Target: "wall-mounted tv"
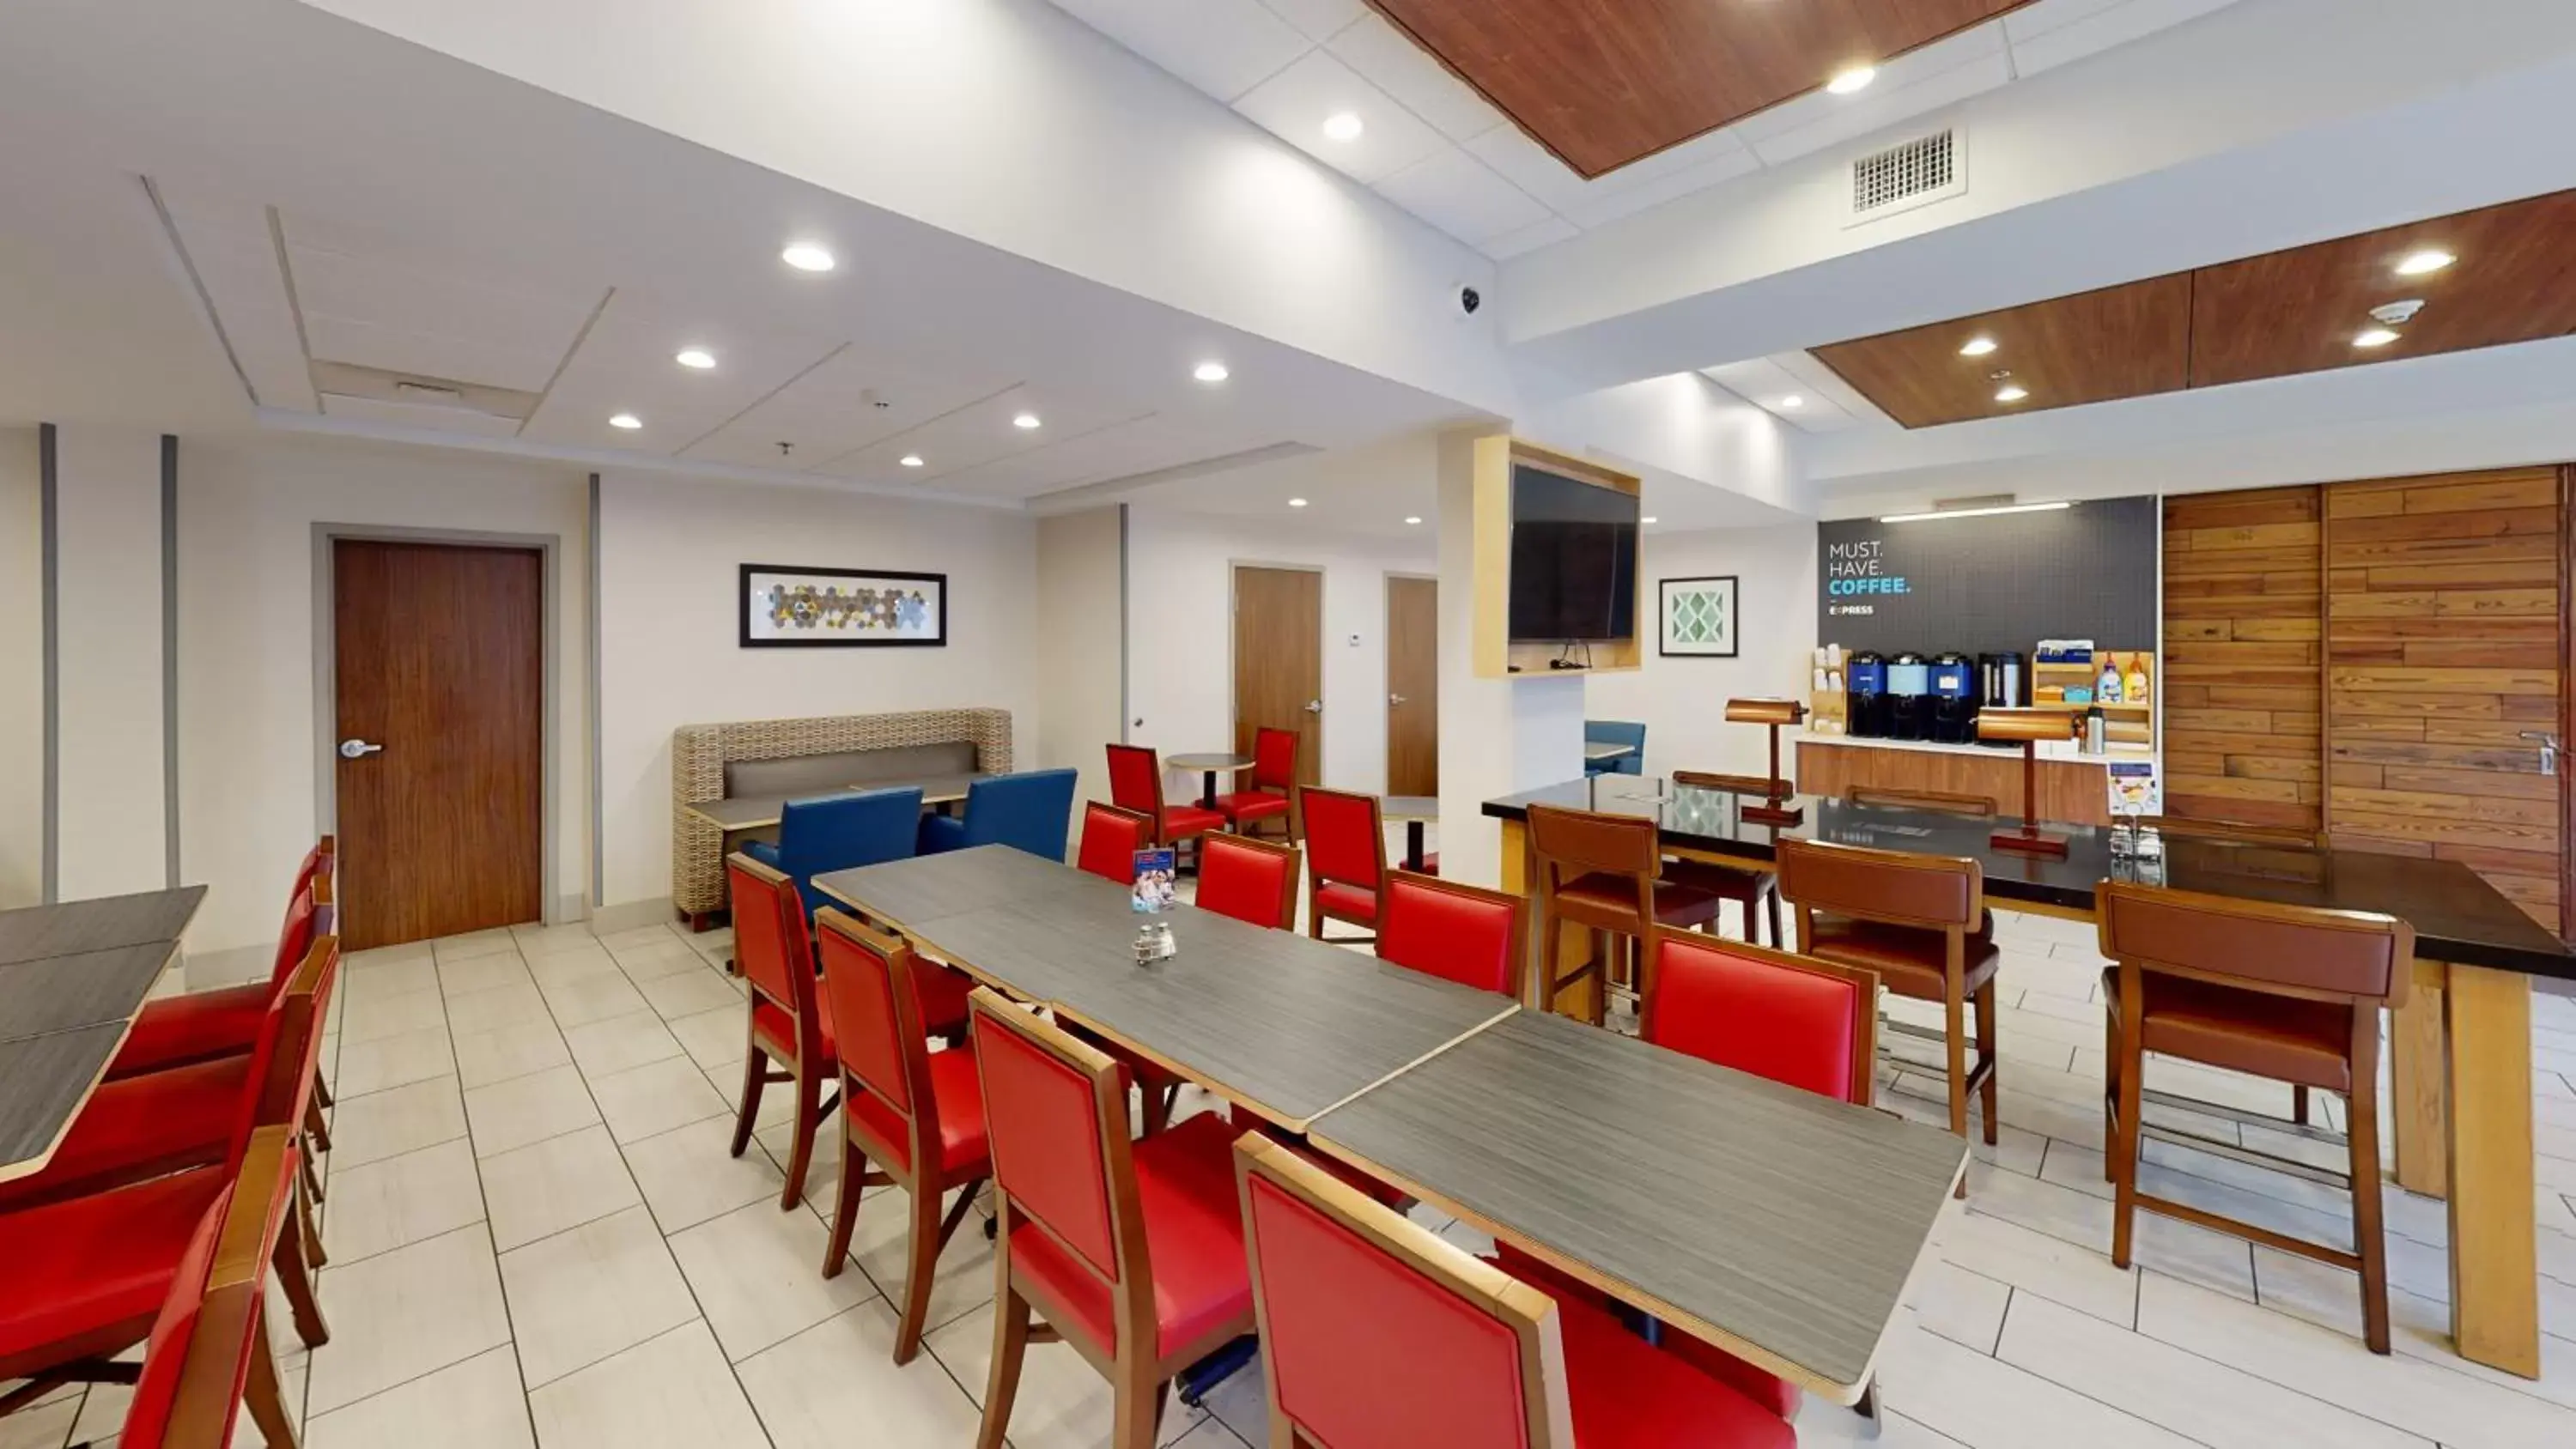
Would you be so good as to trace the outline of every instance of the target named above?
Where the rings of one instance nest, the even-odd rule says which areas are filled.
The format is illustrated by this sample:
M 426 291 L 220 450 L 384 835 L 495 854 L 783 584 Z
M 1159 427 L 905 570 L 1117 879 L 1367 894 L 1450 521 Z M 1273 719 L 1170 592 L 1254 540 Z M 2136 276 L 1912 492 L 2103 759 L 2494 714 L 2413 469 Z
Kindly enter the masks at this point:
M 1635 635 L 1639 509 L 1638 496 L 1517 462 L 1511 469 L 1511 512 L 1508 635 L 1512 642 L 1546 643 L 1627 639 Z

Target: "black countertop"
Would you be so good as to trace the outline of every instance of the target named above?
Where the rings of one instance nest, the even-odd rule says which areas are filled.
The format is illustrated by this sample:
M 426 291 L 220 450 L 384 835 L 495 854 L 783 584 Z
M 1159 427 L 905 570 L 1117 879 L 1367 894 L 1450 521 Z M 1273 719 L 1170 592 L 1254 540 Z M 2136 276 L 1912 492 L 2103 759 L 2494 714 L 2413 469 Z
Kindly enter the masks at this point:
M 1742 821 L 1738 808 L 1761 797 L 1673 784 L 1659 777 L 1605 776 L 1553 785 L 1484 803 L 1485 816 L 1522 821 L 1530 803 L 1653 817 L 1667 842 L 1713 853 L 1769 861 L 1780 838 L 1812 839 L 1979 860 L 1990 900 L 2090 912 L 2096 884 L 2105 879 L 2142 880 L 2179 889 L 2301 906 L 2387 912 L 2413 925 L 2419 957 L 2576 981 L 2576 955 L 2476 873 L 2458 862 L 2339 850 L 2166 837 L 2161 863 L 2113 859 L 2109 828 L 2050 823 L 2044 827 L 2070 841 L 2065 858 L 2027 856 L 1992 848 L 1988 836 L 2018 822 L 1854 803 L 1834 798 L 1798 796 L 1806 818 L 1796 826 L 1776 827 Z

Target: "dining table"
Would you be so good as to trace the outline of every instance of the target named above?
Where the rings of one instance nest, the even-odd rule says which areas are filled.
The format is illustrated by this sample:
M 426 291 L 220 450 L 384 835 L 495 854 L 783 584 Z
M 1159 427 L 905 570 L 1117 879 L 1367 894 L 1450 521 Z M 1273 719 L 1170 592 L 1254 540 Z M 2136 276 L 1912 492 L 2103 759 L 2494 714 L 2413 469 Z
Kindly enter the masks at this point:
M 206 895 L 201 885 L 0 911 L 0 1182 L 35 1174 L 47 1165 L 112 1061 L 151 991 L 179 950 L 179 939 Z
M 1170 769 L 1199 772 L 1202 777 L 1202 793 L 1198 803 L 1204 809 L 1217 810 L 1217 783 L 1219 774 L 1232 774 L 1251 768 L 1255 762 L 1251 756 L 1232 752 L 1174 754 L 1163 762 Z
M 1387 821 L 1400 821 L 1406 826 L 1406 845 L 1402 864 L 1405 869 L 1417 872 L 1425 871 L 1427 860 L 1426 824 L 1439 818 L 1440 802 L 1436 795 L 1388 795 L 1380 798 L 1381 819 Z
M 2252 901 L 2384 913 L 2406 921 L 2416 933 L 2412 988 L 2389 1025 L 2396 1181 L 2409 1190 L 2448 1201 L 2452 1336 L 2463 1357 L 2528 1378 L 2541 1373 L 2530 993 L 2535 982 L 2576 983 L 2576 953 L 2464 863 L 2295 844 L 2169 836 L 2152 858 L 2121 849 L 2120 827 L 2048 823 L 2068 844 L 2061 858 L 2013 852 L 1990 845 L 1994 819 L 1800 794 L 1782 802 L 1803 817 L 1791 825 L 1746 818 L 1761 795 L 1646 776 L 1606 775 L 1554 784 L 1486 801 L 1482 813 L 1501 824 L 1503 888 L 1528 895 L 1537 876 L 1525 823 L 1532 804 L 1651 818 L 1665 855 L 1770 870 L 1781 840 L 1810 839 L 1977 861 L 1989 903 L 2037 914 L 2091 921 L 2100 882 L 2131 881 Z M 1587 958 L 1589 933 L 1561 924 L 1570 963 Z

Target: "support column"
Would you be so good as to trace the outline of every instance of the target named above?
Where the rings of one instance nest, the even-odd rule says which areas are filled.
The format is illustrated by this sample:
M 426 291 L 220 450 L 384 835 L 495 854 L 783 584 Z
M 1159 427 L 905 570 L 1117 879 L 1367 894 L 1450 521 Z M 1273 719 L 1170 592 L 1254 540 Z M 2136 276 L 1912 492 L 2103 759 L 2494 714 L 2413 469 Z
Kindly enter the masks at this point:
M 173 614 L 169 606 L 172 447 L 159 435 L 117 430 L 48 427 L 44 447 L 49 740 L 47 898 L 71 900 L 161 888 L 175 882 L 175 824 L 172 807 L 175 690 L 171 682 Z

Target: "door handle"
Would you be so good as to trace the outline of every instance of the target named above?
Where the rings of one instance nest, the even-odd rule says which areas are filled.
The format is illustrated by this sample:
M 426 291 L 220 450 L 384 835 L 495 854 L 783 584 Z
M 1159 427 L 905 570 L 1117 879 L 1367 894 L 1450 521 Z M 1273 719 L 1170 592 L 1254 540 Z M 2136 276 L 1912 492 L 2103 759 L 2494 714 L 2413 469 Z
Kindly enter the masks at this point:
M 381 752 L 385 746 L 353 737 L 339 742 L 338 753 L 343 759 L 356 760 L 370 754 Z
M 2519 737 L 2540 742 L 2541 772 L 2544 776 L 2555 776 L 2557 772 L 2557 759 L 2562 747 L 2559 739 L 2553 732 L 2528 730 L 2519 732 Z
M 1388 703 L 1392 706 L 1401 706 L 1407 702 L 1407 697 L 1397 693 L 1390 693 Z
M 1304 708 L 1305 712 L 1312 714 L 1320 714 L 1323 707 L 1319 699 L 1308 701 Z

